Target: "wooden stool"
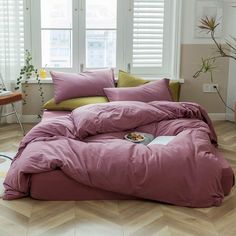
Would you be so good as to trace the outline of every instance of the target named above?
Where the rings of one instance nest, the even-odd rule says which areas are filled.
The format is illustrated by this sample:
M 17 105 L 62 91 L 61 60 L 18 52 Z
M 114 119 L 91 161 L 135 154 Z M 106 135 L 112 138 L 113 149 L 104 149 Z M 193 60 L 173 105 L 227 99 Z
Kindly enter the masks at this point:
M 22 93 L 16 92 L 12 92 L 11 94 L 4 96 L 0 96 L 0 122 L 1 124 L 1 119 L 2 117 L 6 117 L 11 115 L 15 115 L 18 122 L 21 128 L 23 135 L 25 135 L 25 131 L 23 126 L 19 118 L 17 111 L 16 111 L 14 103 L 22 100 Z M 12 107 L 13 111 L 9 113 L 5 114 L 2 114 L 3 106 L 5 105 L 9 105 L 9 103 Z

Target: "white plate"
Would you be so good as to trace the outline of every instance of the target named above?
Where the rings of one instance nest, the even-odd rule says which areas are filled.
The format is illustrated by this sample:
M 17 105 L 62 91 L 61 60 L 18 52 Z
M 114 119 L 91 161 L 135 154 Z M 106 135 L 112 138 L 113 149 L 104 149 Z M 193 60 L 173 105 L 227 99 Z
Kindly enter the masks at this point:
M 141 133 L 135 132 L 136 133 L 144 137 L 143 138 L 142 140 L 135 140 L 128 138 L 129 133 L 124 136 L 125 139 L 134 143 L 139 143 L 144 141 L 145 139 L 145 138 Z

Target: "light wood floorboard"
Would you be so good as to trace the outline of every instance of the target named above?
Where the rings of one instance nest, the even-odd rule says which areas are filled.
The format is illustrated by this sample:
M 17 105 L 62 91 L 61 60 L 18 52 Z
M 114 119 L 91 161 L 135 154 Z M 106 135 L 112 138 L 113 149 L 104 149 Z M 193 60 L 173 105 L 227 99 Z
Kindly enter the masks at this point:
M 76 201 L 62 202 L 36 201 L 29 198 L 12 201 L 6 201 L 0 200 L 0 236 L 62 236 L 156 236 L 236 236 L 236 193 L 234 188 L 232 192 L 224 201 L 222 206 L 218 207 L 202 209 L 195 209 L 173 206 L 146 201 L 86 201 L 80 202 Z M 214 123 L 219 139 L 219 148 L 224 154 L 226 158 L 231 164 L 235 172 L 236 169 L 236 127 L 235 123 L 219 121 Z M 0 126 L 0 151 L 4 151 L 15 152 L 22 138 L 20 128 L 15 124 Z M 31 124 L 27 124 L 25 129 L 29 130 L 34 126 Z

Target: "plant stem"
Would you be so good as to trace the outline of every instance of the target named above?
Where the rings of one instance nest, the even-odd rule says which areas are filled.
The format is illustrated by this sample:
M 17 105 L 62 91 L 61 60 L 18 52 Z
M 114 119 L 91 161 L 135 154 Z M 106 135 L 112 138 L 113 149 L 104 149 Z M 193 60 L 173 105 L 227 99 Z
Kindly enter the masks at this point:
M 226 57 L 231 58 L 235 60 L 236 60 L 236 57 L 235 57 L 232 55 L 225 53 L 225 52 L 222 48 L 220 44 L 216 41 L 215 36 L 215 31 L 213 31 L 215 30 L 211 31 L 211 37 L 217 47 L 219 52 L 221 56 L 217 56 L 219 57 L 217 58 L 222 57 Z M 216 59 L 217 57 L 213 57 Z
M 210 71 L 210 77 L 212 84 L 213 82 L 213 73 L 214 72 Z
M 218 95 L 222 102 L 225 106 L 227 108 L 234 112 L 235 112 L 235 110 L 227 105 L 222 96 L 217 87 L 216 86 L 214 87 L 216 90 Z
M 12 161 L 13 159 L 11 157 L 1 154 L 0 155 L 1 156 L 8 159 Z

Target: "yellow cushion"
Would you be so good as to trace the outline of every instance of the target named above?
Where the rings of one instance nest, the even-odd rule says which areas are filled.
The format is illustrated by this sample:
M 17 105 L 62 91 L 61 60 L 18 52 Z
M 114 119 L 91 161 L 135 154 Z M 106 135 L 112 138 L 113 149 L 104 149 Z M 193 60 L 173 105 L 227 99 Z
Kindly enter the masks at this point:
M 74 109 L 85 105 L 92 104 L 100 103 L 104 103 L 108 102 L 108 99 L 105 97 L 82 97 L 80 98 L 76 98 L 63 101 L 61 103 L 57 104 L 55 103 L 54 99 L 52 99 L 45 103 L 43 107 L 48 110 L 55 110 L 70 111 Z
M 172 80 L 169 84 L 171 92 L 172 92 L 173 101 L 178 102 L 180 98 L 181 84 L 177 81 Z
M 147 83 L 151 81 L 147 80 L 145 80 L 141 78 L 130 74 L 126 72 L 120 70 L 118 76 L 117 88 L 118 87 L 134 87 L 142 85 Z
M 117 87 L 134 87 L 142 85 L 147 83 L 151 81 L 150 80 L 146 80 L 136 76 L 130 74 L 126 72 L 120 70 L 119 72 L 118 79 Z M 170 81 L 170 89 L 172 93 L 173 99 L 175 101 L 179 101 L 180 94 L 180 90 L 181 86 L 179 82 L 177 81 Z

